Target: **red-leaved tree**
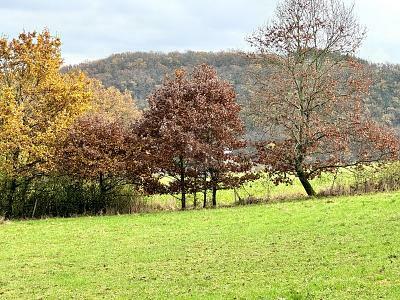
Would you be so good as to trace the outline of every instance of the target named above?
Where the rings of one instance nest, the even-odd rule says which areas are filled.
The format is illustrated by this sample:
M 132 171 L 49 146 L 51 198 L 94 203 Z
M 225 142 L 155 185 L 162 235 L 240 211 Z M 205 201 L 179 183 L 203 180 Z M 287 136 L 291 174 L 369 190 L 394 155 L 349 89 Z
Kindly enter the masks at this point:
M 209 187 L 213 190 L 213 205 L 216 205 L 216 193 L 218 186 L 224 182 L 228 185 L 227 177 L 235 170 L 242 170 L 245 165 L 242 160 L 237 159 L 237 155 L 233 151 L 243 146 L 243 142 L 239 139 L 243 132 L 243 126 L 239 117 L 239 107 L 235 102 L 235 93 L 233 88 L 229 83 L 218 78 L 214 69 L 210 66 L 202 65 L 195 68 L 190 77 L 181 68 L 175 72 L 175 77 L 165 79 L 164 83 L 149 98 L 149 109 L 144 114 L 138 133 L 146 147 L 147 159 L 153 166 L 153 173 L 171 176 L 175 179 L 168 186 L 170 193 L 180 192 L 182 209 L 186 209 L 186 198 L 188 192 L 196 193 L 200 190 L 204 191 L 205 198 Z
M 248 180 L 254 179 L 254 175 L 250 172 L 251 166 L 250 161 L 243 150 L 246 145 L 245 141 L 243 140 L 244 126 L 240 116 L 240 107 L 236 102 L 236 94 L 234 88 L 229 82 L 219 79 L 215 69 L 206 65 L 202 65 L 194 69 L 191 80 L 192 88 L 195 92 L 194 105 L 196 109 L 198 118 L 196 124 L 195 135 L 197 144 L 193 152 L 194 159 L 202 178 L 210 178 L 209 184 L 203 180 L 203 192 L 204 190 L 203 206 L 206 206 L 206 191 L 209 187 L 212 192 L 212 205 L 215 207 L 217 203 L 217 190 L 223 188 L 230 188 L 239 186 Z M 244 174 L 238 177 L 238 173 Z
M 105 212 L 107 205 L 106 196 L 125 176 L 127 151 L 130 146 L 127 142 L 127 131 L 118 121 L 106 119 L 102 115 L 96 114 L 91 114 L 80 119 L 69 129 L 67 137 L 59 146 L 59 164 L 62 174 L 73 176 L 82 180 L 90 180 L 98 183 L 99 191 L 98 212 Z

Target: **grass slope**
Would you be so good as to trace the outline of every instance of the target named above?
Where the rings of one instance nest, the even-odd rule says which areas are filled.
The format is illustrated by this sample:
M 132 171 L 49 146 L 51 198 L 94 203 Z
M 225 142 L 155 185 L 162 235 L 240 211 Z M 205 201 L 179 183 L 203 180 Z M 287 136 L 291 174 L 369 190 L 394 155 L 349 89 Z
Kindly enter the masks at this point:
M 288 199 L 306 197 L 307 195 L 299 180 L 295 177 L 292 185 L 281 184 L 276 186 L 265 173 L 262 178 L 248 183 L 236 190 L 237 194 L 243 199 L 250 197 L 254 198 L 263 199 L 278 200 L 283 198 Z M 150 204 L 168 209 L 179 209 L 181 206 L 179 194 L 174 197 L 170 195 L 156 195 L 145 197 L 145 200 Z M 334 180 L 334 175 L 330 173 L 324 173 L 322 176 L 315 178 L 311 182 L 317 193 L 331 188 Z M 217 195 L 217 201 L 218 205 L 231 205 L 235 203 L 235 192 L 231 189 L 226 190 L 218 190 Z M 343 169 L 335 181 L 336 184 L 340 184 L 344 186 L 348 186 L 354 182 L 353 174 L 350 171 Z M 193 195 L 189 194 L 187 197 L 187 206 L 193 206 Z M 198 198 L 199 206 L 202 206 L 203 197 L 202 193 L 198 193 Z M 211 190 L 208 194 L 208 202 L 211 202 Z
M 84 299 L 111 298 L 166 298 L 185 299 L 189 298 L 260 299 L 400 299 L 400 193 L 367 196 L 328 199 L 224 209 L 126 216 L 45 220 L 7 223 L 0 226 L 0 237 L 2 244 L 0 251 L 0 298 L 79 298 Z

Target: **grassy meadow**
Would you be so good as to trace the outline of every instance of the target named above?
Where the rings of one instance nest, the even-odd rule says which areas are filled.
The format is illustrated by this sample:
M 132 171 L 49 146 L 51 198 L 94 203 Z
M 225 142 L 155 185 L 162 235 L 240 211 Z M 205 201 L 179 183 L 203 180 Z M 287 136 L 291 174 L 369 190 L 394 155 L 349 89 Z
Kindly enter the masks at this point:
M 298 178 L 293 178 L 293 184 L 289 185 L 283 184 L 275 185 L 265 172 L 260 179 L 247 183 L 241 187 L 236 189 L 218 190 L 217 195 L 217 201 L 219 206 L 230 206 L 235 204 L 239 201 L 238 196 L 243 200 L 249 199 L 257 199 L 266 202 L 272 202 L 289 199 L 300 199 L 308 197 Z M 341 186 L 347 188 L 360 180 L 356 177 L 364 173 L 354 172 L 348 169 L 342 169 L 337 174 L 329 173 L 324 173 L 319 177 L 315 178 L 311 182 L 317 193 L 330 190 L 331 188 Z M 143 199 L 152 207 L 159 207 L 162 209 L 176 210 L 180 209 L 180 195 L 152 195 Z M 193 195 L 188 193 L 187 197 L 189 206 L 193 206 Z M 202 206 L 203 195 L 199 192 L 197 197 L 199 207 Z M 211 190 L 208 195 L 209 202 L 211 198 Z M 163 180 L 167 182 L 168 178 Z
M 6 222 L 0 225 L 0 237 L 2 244 L 0 251 L 0 299 L 132 299 L 136 298 L 161 299 L 388 299 L 400 299 L 400 193 L 392 193 L 349 197 L 326 198 L 302 201 L 183 212 L 167 212 L 126 216 L 90 217 Z

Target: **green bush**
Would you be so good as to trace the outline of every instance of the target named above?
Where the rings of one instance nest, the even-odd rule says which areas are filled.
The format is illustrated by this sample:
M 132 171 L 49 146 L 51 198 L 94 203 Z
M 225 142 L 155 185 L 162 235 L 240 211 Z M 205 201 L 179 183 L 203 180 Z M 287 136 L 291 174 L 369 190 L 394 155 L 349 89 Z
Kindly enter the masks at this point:
M 106 193 L 105 198 L 100 196 L 100 191 L 96 182 L 78 180 L 68 177 L 55 177 L 43 177 L 32 181 L 22 178 L 18 179 L 18 184 L 13 201 L 13 218 L 67 217 L 82 215 L 130 213 L 144 210 L 145 203 L 139 199 L 143 198 L 132 186 L 116 185 Z M 6 210 L 8 190 L 7 179 L 3 177 L 0 180 L 0 189 L 1 194 L 0 199 L 0 214 L 3 216 Z

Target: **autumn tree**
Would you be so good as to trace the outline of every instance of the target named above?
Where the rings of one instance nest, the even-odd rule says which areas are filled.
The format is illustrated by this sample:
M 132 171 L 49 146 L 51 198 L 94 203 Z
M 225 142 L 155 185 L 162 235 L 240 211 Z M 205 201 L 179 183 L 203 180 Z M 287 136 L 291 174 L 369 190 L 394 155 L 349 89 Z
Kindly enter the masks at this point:
M 186 73 L 182 70 L 176 70 L 174 79 L 167 77 L 164 82 L 149 98 L 149 109 L 144 113 L 142 121 L 138 129 L 138 133 L 146 146 L 145 152 L 150 154 L 147 158 L 153 167 L 153 173 L 160 174 L 167 174 L 175 179 L 179 184 L 179 188 L 181 195 L 181 203 L 182 209 L 186 209 L 187 182 L 186 184 L 187 170 L 191 161 L 194 139 L 194 132 L 195 124 L 193 123 L 197 118 L 196 112 L 192 104 L 193 96 Z
M 127 177 L 133 177 L 141 167 L 137 157 L 141 150 L 133 128 L 135 124 L 141 117 L 141 113 L 136 104 L 129 93 L 122 93 L 113 87 L 105 88 L 98 80 L 91 80 L 90 87 L 93 95 L 91 107 L 86 113 L 75 121 L 73 125 L 69 128 L 64 140 L 60 142 L 57 148 L 58 166 L 58 172 L 64 175 L 72 176 L 81 180 L 88 180 L 98 183 L 99 198 L 97 212 L 105 212 L 107 208 L 107 195 L 117 187 L 128 182 Z
M 195 67 L 190 77 L 183 69 L 176 70 L 174 78 L 166 78 L 163 85 L 152 94 L 149 99 L 149 110 L 144 114 L 143 121 L 140 127 L 140 133 L 152 158 L 155 173 L 162 174 L 167 174 L 175 179 L 169 186 L 171 194 L 179 190 L 181 197 L 182 210 L 186 208 L 186 196 L 188 191 L 195 193 L 202 189 L 205 197 L 210 186 L 213 191 L 213 205 L 216 205 L 216 196 L 218 185 L 225 181 L 228 175 L 244 165 L 235 160 L 236 154 L 232 152 L 244 145 L 240 138 L 243 132 L 243 125 L 239 117 L 240 107 L 235 103 L 236 95 L 234 89 L 228 82 L 219 79 L 214 69 L 206 65 Z
M 77 179 L 86 180 L 91 180 L 98 183 L 99 191 L 99 198 L 97 212 L 101 212 L 105 213 L 106 207 L 106 196 L 109 191 L 113 189 L 116 183 L 111 181 L 112 178 L 118 180 L 123 176 L 125 168 L 126 144 L 126 132 L 121 124 L 117 121 L 108 119 L 99 114 L 91 114 L 81 118 L 69 128 L 67 138 L 60 144 L 59 165 L 63 174 L 73 176 Z
M 363 100 L 367 93 L 370 82 L 368 74 L 362 65 L 354 56 L 365 35 L 365 29 L 358 24 L 353 12 L 353 7 L 347 7 L 339 0 L 285 0 L 278 6 L 274 20 L 267 25 L 258 29 L 248 40 L 250 44 L 255 50 L 250 56 L 262 71 L 268 65 L 268 72 L 260 72 L 256 79 L 259 88 L 253 106 L 257 120 L 266 131 L 269 140 L 260 145 L 260 161 L 267 165 L 267 169 L 276 176 L 277 183 L 289 179 L 291 174 L 298 177 L 308 195 L 316 195 L 309 180 L 320 174 L 323 170 L 331 170 L 339 167 L 382 160 L 395 152 L 395 139 L 382 127 L 371 121 L 365 113 Z
M 118 121 L 125 127 L 130 127 L 140 119 L 142 112 L 137 106 L 136 101 L 132 97 L 131 93 L 126 91 L 121 93 L 116 87 L 106 87 L 99 81 L 95 79 L 90 79 L 90 89 L 93 94 L 93 98 L 91 104 L 91 108 L 86 114 L 100 114 L 105 118 Z
M 9 185 L 7 201 L 6 217 L 11 217 L 13 204 L 14 194 L 19 184 L 19 179 L 23 177 L 32 177 L 45 174 L 52 169 L 55 145 L 64 133 L 64 129 L 71 125 L 75 119 L 87 109 L 92 96 L 88 87 L 89 83 L 86 77 L 80 72 L 72 72 L 61 74 L 60 69 L 62 62 L 60 51 L 61 42 L 59 38 L 52 37 L 46 29 L 41 33 L 34 32 L 21 34 L 10 41 L 5 38 L 0 38 L 0 167 L 2 173 L 7 175 Z
M 193 69 L 191 82 L 192 88 L 195 92 L 193 101 L 198 117 L 194 134 L 196 143 L 192 153 L 197 166 L 202 170 L 203 178 L 210 178 L 209 186 L 212 192 L 212 205 L 215 207 L 217 203 L 217 192 L 218 188 L 224 188 L 237 187 L 246 180 L 251 178 L 247 176 L 240 176 L 236 173 L 243 173 L 248 172 L 251 168 L 250 160 L 246 156 L 243 150 L 246 144 L 243 139 L 244 131 L 244 125 L 240 117 L 240 107 L 236 102 L 236 93 L 233 86 L 228 82 L 219 78 L 215 69 L 207 65 L 201 65 Z M 203 186 L 205 192 L 208 188 L 207 183 L 203 180 Z M 203 207 L 206 203 L 206 193 L 204 193 L 204 199 Z

